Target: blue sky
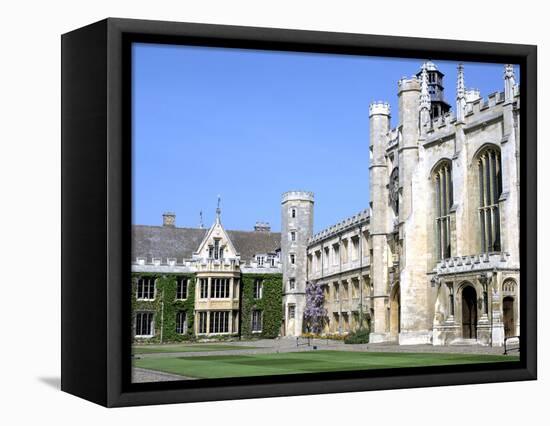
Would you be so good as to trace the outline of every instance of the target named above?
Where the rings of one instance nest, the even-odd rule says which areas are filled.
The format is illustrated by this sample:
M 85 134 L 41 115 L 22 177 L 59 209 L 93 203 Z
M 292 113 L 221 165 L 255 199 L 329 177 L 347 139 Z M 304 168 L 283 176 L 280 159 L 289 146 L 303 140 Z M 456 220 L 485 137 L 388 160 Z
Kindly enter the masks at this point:
M 207 228 L 213 223 L 218 193 L 222 198 L 222 222 L 227 229 L 252 230 L 256 221 L 270 221 L 273 230 L 280 230 L 280 200 L 283 191 L 299 189 L 315 192 L 315 232 L 367 207 L 369 200 L 368 152 L 369 138 L 368 108 L 371 101 L 382 100 L 390 102 L 392 110 L 392 127 L 397 122 L 397 81 L 418 71 L 423 60 L 368 57 L 146 44 L 134 44 L 133 51 L 133 224 L 160 225 L 164 211 L 175 211 L 177 227 L 198 227 L 201 209 Z M 483 96 L 503 89 L 503 67 L 499 64 L 464 63 L 466 87 L 480 89 Z M 446 100 L 454 106 L 457 62 L 436 61 L 445 76 Z

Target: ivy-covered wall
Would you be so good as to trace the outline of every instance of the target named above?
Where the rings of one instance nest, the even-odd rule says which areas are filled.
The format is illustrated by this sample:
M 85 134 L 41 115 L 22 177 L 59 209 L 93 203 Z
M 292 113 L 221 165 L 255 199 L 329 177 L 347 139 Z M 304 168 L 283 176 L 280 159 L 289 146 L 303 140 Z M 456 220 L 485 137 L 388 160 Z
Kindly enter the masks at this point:
M 173 342 L 177 342 L 192 339 L 194 336 L 194 314 L 195 292 L 195 284 L 196 280 L 194 274 L 175 274 L 137 273 L 132 275 L 132 324 L 134 324 L 136 311 L 149 311 L 154 312 L 154 321 L 155 333 L 154 337 L 149 338 L 135 339 L 137 341 L 160 343 L 162 338 L 162 343 Z M 152 277 L 156 279 L 156 288 L 155 299 L 151 301 L 136 300 L 136 288 L 137 282 L 139 277 Z M 185 277 L 188 279 L 187 300 L 176 300 L 176 295 L 177 277 Z M 178 311 L 186 311 L 187 329 L 187 334 L 180 334 L 176 332 L 176 316 Z
M 148 311 L 154 313 L 154 319 L 155 335 L 150 338 L 135 338 L 135 342 L 160 343 L 177 342 L 194 339 L 194 312 L 196 279 L 194 274 L 133 273 L 132 278 L 132 324 L 135 324 L 135 313 L 139 311 Z M 241 338 L 274 338 L 279 335 L 282 322 L 282 274 L 246 274 L 241 276 L 240 324 Z M 136 290 L 137 282 L 140 277 L 150 277 L 155 279 L 155 299 L 151 301 L 136 299 Z M 188 281 L 188 291 L 186 300 L 176 300 L 177 277 L 186 277 Z M 176 316 L 178 311 L 187 311 L 187 334 L 176 333 Z M 262 310 L 262 333 L 252 333 L 252 310 Z M 261 299 L 254 299 L 254 284 L 257 279 L 261 279 L 263 284 Z
M 244 338 L 274 338 L 279 335 L 282 322 L 283 309 L 282 308 L 282 274 L 243 274 L 241 280 L 242 285 L 241 302 L 241 336 Z M 251 329 L 252 325 L 252 311 L 257 309 L 262 311 L 262 333 L 252 333 Z M 262 294 L 262 299 L 254 299 L 254 284 L 257 279 L 261 279 L 263 283 Z

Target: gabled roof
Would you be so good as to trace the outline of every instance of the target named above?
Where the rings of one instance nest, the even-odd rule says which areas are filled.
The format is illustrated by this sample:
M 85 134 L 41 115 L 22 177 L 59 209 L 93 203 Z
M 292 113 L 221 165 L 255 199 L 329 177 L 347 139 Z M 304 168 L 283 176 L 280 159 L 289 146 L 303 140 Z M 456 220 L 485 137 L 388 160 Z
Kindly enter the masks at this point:
M 200 255 L 201 252 L 205 252 L 209 249 L 205 246 L 207 246 L 208 242 L 212 243 L 213 239 L 212 240 L 213 235 L 217 235 L 217 239 L 218 238 L 226 242 L 228 247 L 224 252 L 224 257 L 233 257 L 239 253 L 233 244 L 230 237 L 225 229 L 221 223 L 218 219 L 211 227 L 203 239 L 200 245 L 196 251 L 196 253 Z
M 160 258 L 165 262 L 167 258 L 176 258 L 179 264 L 184 259 L 191 259 L 205 237 L 209 229 L 191 228 L 183 228 L 163 226 L 132 225 L 132 262 L 139 256 L 151 261 L 153 257 Z M 274 232 L 242 231 L 226 231 L 236 250 L 241 256 L 241 260 L 249 262 L 255 254 L 270 253 L 280 248 L 281 234 Z

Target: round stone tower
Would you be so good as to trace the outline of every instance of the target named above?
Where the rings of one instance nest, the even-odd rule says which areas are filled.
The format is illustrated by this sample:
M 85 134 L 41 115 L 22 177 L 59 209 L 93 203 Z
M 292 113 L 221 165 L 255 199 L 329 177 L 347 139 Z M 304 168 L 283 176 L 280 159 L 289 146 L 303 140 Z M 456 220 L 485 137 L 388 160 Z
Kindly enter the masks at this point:
M 282 217 L 281 226 L 281 257 L 283 276 L 283 301 L 284 317 L 283 335 L 290 336 L 300 336 L 303 331 L 303 317 L 305 306 L 305 293 L 307 273 L 307 249 L 308 241 L 313 232 L 313 218 L 314 196 L 313 192 L 297 191 L 290 191 L 283 194 L 281 210 Z
M 369 108 L 370 128 L 370 200 L 371 210 L 370 229 L 372 253 L 371 266 L 371 279 L 374 285 L 374 298 L 373 302 L 374 318 L 371 327 L 370 341 L 374 343 L 390 340 L 387 314 L 388 306 L 388 281 L 387 236 L 389 232 L 388 219 L 389 215 L 388 204 L 388 189 L 389 173 L 385 156 L 388 143 L 388 133 L 390 129 L 390 104 L 380 101 L 372 103 Z

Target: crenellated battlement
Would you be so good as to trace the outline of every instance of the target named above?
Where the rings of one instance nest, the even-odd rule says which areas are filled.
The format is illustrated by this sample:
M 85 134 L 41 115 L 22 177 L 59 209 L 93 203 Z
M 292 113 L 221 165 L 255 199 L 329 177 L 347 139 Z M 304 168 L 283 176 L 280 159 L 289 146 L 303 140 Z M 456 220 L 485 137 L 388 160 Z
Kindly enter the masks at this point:
M 374 115 L 384 115 L 389 116 L 391 112 L 390 105 L 388 102 L 380 101 L 373 101 L 369 106 L 369 117 L 370 117 Z
M 463 123 L 458 122 L 455 113 L 448 113 L 433 120 L 424 125 L 428 138 L 428 143 L 449 136 L 455 132 L 455 126 L 459 124 L 465 124 L 466 127 L 475 126 L 478 121 L 488 122 L 502 113 L 502 108 L 505 102 L 505 96 L 504 92 L 495 92 L 490 94 L 484 98 L 476 95 L 480 92 L 474 89 L 469 91 L 472 95 L 475 91 L 476 96 L 472 96 L 473 100 L 466 103 Z M 514 86 L 514 97 L 516 100 L 519 95 L 519 86 Z
M 298 190 L 294 191 L 288 191 L 282 194 L 282 203 L 284 203 L 293 200 L 311 201 L 312 203 L 314 200 L 314 193 L 309 191 L 301 191 Z
M 365 209 L 360 212 L 341 221 L 315 234 L 308 240 L 308 244 L 312 244 L 331 237 L 339 233 L 355 226 L 361 223 L 369 220 L 370 216 L 370 209 Z
M 421 89 L 421 82 L 419 78 L 415 76 L 411 76 L 413 77 L 402 77 L 398 82 L 398 93 L 406 91 L 420 91 Z
M 504 92 L 494 92 L 486 98 L 479 97 L 479 98 L 473 101 L 466 104 L 466 108 L 465 115 L 466 117 L 473 114 L 492 108 L 498 105 L 503 103 L 505 100 Z

